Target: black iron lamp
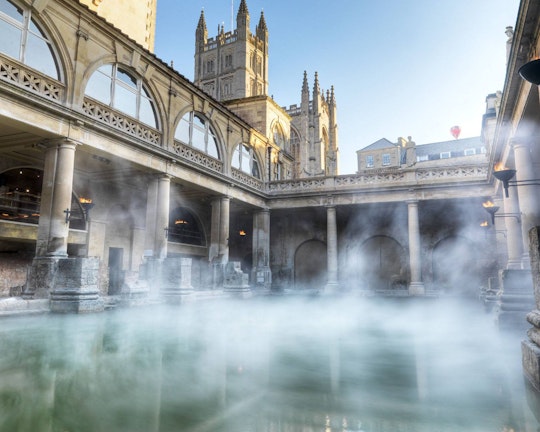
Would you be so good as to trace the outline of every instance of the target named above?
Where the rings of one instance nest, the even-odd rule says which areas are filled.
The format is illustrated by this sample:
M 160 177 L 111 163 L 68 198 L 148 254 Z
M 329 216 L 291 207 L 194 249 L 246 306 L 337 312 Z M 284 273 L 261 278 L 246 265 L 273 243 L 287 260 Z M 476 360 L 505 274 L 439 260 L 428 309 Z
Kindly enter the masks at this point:
M 536 85 L 540 85 L 540 59 L 535 59 L 523 65 L 519 70 L 519 74 L 523 79 Z
M 504 168 L 497 170 L 496 168 L 493 174 L 496 178 L 502 182 L 504 187 L 505 193 L 506 198 L 510 197 L 509 196 L 508 192 L 509 182 L 515 175 L 517 170 Z

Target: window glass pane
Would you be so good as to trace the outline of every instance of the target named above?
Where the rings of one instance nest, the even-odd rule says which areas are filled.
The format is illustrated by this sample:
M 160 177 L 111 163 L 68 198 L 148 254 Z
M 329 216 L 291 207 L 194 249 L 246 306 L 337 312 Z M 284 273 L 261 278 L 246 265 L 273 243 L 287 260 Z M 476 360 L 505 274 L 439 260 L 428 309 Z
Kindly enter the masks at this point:
M 260 174 L 259 167 L 258 163 L 256 159 L 253 159 L 252 162 L 252 170 L 251 175 L 257 178 L 260 178 Z
M 99 67 L 98 71 L 108 76 L 108 77 L 112 77 L 113 64 L 106 64 L 100 67 Z
M 116 81 L 114 97 L 113 107 L 135 118 L 137 114 L 136 106 L 137 108 L 137 96 L 132 90 L 125 87 Z
M 194 126 L 203 130 L 205 129 L 205 123 L 204 119 L 200 118 L 200 117 L 195 115 L 193 121 Z
M 210 134 L 209 134 L 208 138 L 207 153 L 211 156 L 219 160 L 219 156 L 217 148 L 217 142 L 214 136 Z
M 43 33 L 36 25 L 33 21 L 32 19 L 29 24 L 29 30 L 33 33 L 37 35 L 43 37 L 41 38 L 47 39 L 46 37 Z
M 189 113 L 182 118 L 177 127 L 175 134 L 175 139 L 177 139 L 186 144 L 189 144 L 190 140 L 189 139 Z
M 117 78 L 121 81 L 129 86 L 135 89 L 137 88 L 137 80 L 127 73 L 120 70 L 117 70 Z
M 85 93 L 89 96 L 107 105 L 111 105 L 111 79 L 102 73 L 98 71 L 94 72 L 87 84 Z
M 5 54 L 16 59 L 20 60 L 20 51 L 22 31 L 14 26 L 0 19 L 0 51 Z
M 192 146 L 202 151 L 206 151 L 205 144 L 204 136 L 205 136 L 204 132 L 203 132 L 199 130 L 195 129 L 193 130 L 192 139 Z
M 141 96 L 140 100 L 139 119 L 143 122 L 150 126 L 157 128 L 155 115 L 153 107 L 151 101 Z
M 27 37 L 27 41 L 25 55 L 25 63 L 45 74 L 58 79 L 58 70 L 49 44 L 44 40 L 42 38 L 29 33 Z
M 23 21 L 23 14 L 22 10 L 18 8 L 10 2 L 4 0 L 0 0 L 0 16 L 1 18 L 1 13 L 3 13 L 16 20 L 22 23 Z
M 240 169 L 240 155 L 241 145 L 238 145 L 234 151 L 232 161 L 232 167 L 237 168 L 235 169 Z

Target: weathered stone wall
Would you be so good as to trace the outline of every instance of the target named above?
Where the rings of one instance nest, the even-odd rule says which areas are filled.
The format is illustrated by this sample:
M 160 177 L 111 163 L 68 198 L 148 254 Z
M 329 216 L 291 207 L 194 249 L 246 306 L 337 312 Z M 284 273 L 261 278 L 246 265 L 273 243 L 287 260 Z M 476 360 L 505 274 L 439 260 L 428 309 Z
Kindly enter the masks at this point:
M 29 252 L 7 252 L 0 255 L 0 297 L 4 297 L 12 295 L 20 295 L 21 288 L 25 285 L 27 277 L 27 268 L 32 263 L 33 253 Z

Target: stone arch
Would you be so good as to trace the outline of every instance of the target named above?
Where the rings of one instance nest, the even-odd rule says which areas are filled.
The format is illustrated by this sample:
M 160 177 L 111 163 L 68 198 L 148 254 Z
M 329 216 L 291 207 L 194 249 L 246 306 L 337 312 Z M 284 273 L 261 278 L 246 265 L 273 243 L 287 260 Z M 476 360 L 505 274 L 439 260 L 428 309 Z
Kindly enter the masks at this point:
M 294 259 L 294 280 L 295 288 L 300 289 L 309 289 L 318 290 L 323 288 L 327 281 L 327 247 L 325 243 L 319 240 L 311 239 L 299 245 L 295 252 Z
M 180 205 L 171 210 L 169 214 L 168 235 L 168 241 L 173 242 L 193 245 L 198 246 L 206 246 L 206 237 L 203 225 L 196 213 L 189 208 L 185 206 Z
M 440 292 L 452 295 L 469 297 L 478 295 L 482 280 L 482 272 L 479 263 L 478 257 L 480 252 L 475 243 L 464 237 L 457 235 L 449 235 L 439 240 L 434 246 L 431 252 L 431 271 L 434 288 Z
M 34 8 L 31 8 L 22 1 L 14 0 L 0 0 L 6 7 L 1 9 L 12 21 L 4 21 L 10 28 L 16 31 L 20 30 L 21 39 L 18 47 L 10 45 L 11 52 L 5 52 L 5 54 L 17 60 L 47 76 L 64 83 L 67 75 L 64 61 L 66 57 L 61 55 L 62 51 L 58 42 L 62 37 L 50 37 L 54 34 L 59 36 L 51 30 L 55 27 L 51 23 Z M 39 57 L 33 55 L 45 48 L 49 48 L 51 56 L 46 61 L 52 60 L 51 64 L 42 63 L 39 65 L 31 59 Z M 43 60 L 41 53 L 39 59 Z M 51 74 L 53 68 L 55 73 Z M 28 14 L 30 18 L 27 21 Z
M 366 239 L 356 248 L 354 248 L 350 251 L 346 265 L 348 280 L 351 284 L 351 289 L 375 290 L 406 289 L 410 278 L 409 273 L 408 254 L 406 250 L 395 238 L 384 235 L 375 235 Z

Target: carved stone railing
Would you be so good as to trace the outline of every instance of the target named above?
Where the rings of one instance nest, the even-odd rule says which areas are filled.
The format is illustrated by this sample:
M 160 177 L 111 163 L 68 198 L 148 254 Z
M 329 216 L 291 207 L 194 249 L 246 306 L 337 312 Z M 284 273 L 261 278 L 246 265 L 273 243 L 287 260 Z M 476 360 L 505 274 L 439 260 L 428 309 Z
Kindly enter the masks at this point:
M 0 79 L 9 82 L 38 94 L 46 98 L 56 101 L 64 101 L 65 86 L 60 82 L 54 79 L 29 68 L 22 64 L 12 59 L 0 55 Z
M 145 125 L 130 117 L 123 115 L 117 111 L 90 98 L 86 97 L 84 98 L 82 108 L 84 113 L 97 120 L 149 143 L 159 146 L 161 142 L 161 133 L 157 130 Z
M 316 177 L 310 178 L 296 180 L 284 181 L 280 181 L 270 182 L 268 185 L 268 192 L 278 192 L 295 191 L 314 190 L 318 189 L 323 188 L 327 185 L 327 179 L 323 177 Z
M 233 179 L 236 180 L 244 185 L 260 191 L 264 191 L 264 183 L 260 180 L 252 176 L 237 169 L 231 168 L 231 174 Z
M 426 181 L 442 180 L 446 181 L 451 180 L 468 180 L 474 178 L 487 178 L 488 172 L 488 164 L 481 164 L 483 165 L 461 166 L 463 167 L 456 166 L 425 169 L 416 169 L 416 178 L 419 182 Z
M 175 140 L 172 146 L 172 151 L 178 155 L 183 159 L 187 160 L 205 168 L 218 172 L 223 172 L 223 162 L 216 159 L 190 146 L 185 145 L 180 142 Z
M 487 179 L 488 169 L 487 163 L 468 166 L 432 167 L 428 168 L 404 169 L 397 168 L 389 170 L 365 171 L 357 174 L 332 177 L 317 177 L 285 181 L 277 181 L 268 183 L 267 191 L 271 193 L 292 192 L 298 193 L 327 191 L 339 189 L 346 190 L 357 187 L 361 188 L 378 187 L 390 187 L 394 186 L 411 187 L 425 183 L 433 184 L 442 183 L 450 183 L 482 180 Z

